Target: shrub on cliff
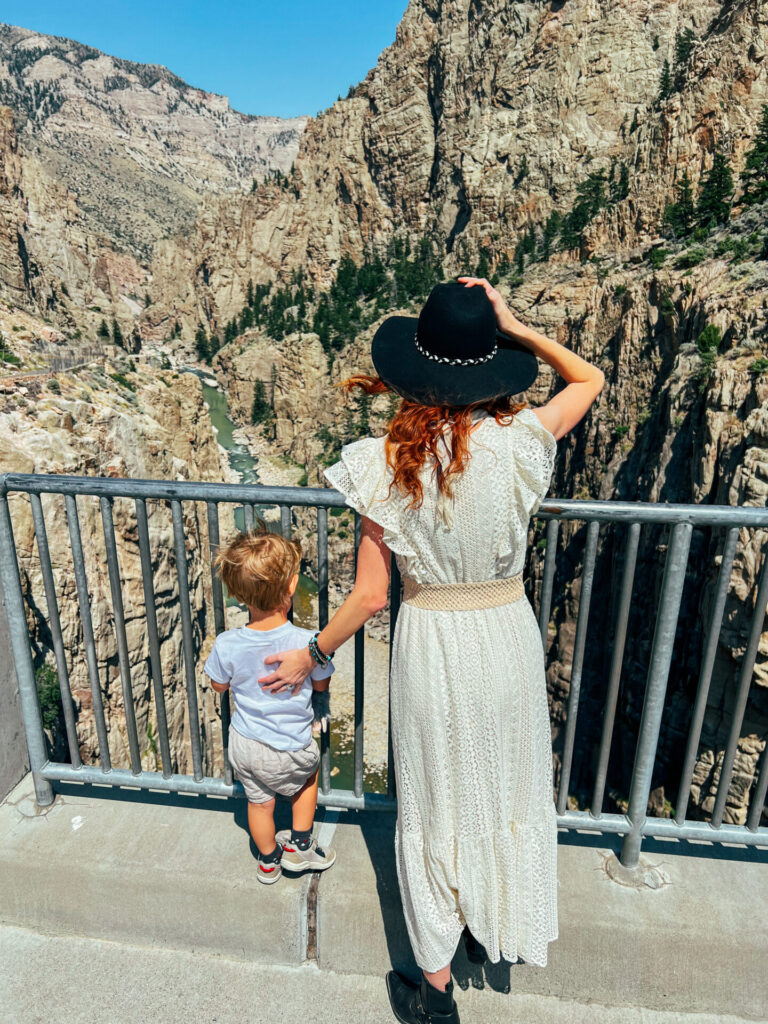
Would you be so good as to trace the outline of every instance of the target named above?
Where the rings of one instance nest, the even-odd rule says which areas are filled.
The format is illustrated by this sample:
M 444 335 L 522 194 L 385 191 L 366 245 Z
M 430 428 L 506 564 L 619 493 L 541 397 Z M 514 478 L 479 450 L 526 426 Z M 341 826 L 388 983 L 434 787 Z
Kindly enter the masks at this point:
M 43 725 L 47 729 L 53 729 L 57 724 L 61 710 L 61 695 L 57 673 L 51 666 L 44 664 L 37 669 L 35 677 Z
M 708 324 L 699 334 L 697 338 L 697 347 L 700 359 L 700 364 L 696 376 L 700 391 L 705 389 L 713 372 L 718 350 L 722 340 L 722 333 L 716 325 Z

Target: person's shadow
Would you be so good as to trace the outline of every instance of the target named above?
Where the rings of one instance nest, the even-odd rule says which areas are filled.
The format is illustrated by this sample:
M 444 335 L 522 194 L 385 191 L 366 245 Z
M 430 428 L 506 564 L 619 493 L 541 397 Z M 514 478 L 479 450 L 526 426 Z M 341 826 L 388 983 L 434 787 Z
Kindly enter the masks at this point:
M 392 968 L 416 980 L 421 973 L 415 962 L 407 933 L 397 878 L 394 850 L 395 815 L 361 813 L 357 820 L 375 872 L 377 889 L 390 960 Z M 463 941 L 461 941 L 451 964 L 454 981 L 465 991 L 471 986 L 478 989 L 488 987 L 500 993 L 509 993 L 511 989 L 511 964 L 503 959 L 494 965 L 488 960 L 483 964 L 473 964 L 467 957 Z

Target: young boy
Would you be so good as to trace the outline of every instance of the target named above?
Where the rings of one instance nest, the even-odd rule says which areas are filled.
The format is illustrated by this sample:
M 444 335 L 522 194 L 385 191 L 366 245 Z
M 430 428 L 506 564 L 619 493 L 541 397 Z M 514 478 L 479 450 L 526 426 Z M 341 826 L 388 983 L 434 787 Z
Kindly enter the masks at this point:
M 317 666 L 296 694 L 290 690 L 275 694 L 263 691 L 257 679 L 271 671 L 263 662 L 268 655 L 307 645 L 313 633 L 295 626 L 286 618 L 298 580 L 301 552 L 299 544 L 268 532 L 263 523 L 255 530 L 241 534 L 227 548 L 220 551 L 215 562 L 228 593 L 248 607 L 250 620 L 246 626 L 219 634 L 204 669 L 218 693 L 231 688 L 235 706 L 229 734 L 229 759 L 246 792 L 250 833 L 259 851 L 257 877 L 261 883 L 273 884 L 285 870 L 325 870 L 335 862 L 335 851 L 321 849 L 312 835 L 318 785 L 319 749 L 312 735 L 313 719 L 328 719 L 328 681 L 334 670 L 332 663 Z M 276 793 L 291 797 L 293 830 L 275 834 L 274 811 Z

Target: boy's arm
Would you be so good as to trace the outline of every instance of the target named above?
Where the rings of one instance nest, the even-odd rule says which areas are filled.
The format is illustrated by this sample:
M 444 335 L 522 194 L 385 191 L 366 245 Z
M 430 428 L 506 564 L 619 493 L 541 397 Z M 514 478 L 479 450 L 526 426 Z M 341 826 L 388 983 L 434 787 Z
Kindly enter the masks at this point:
M 208 677 L 214 690 L 219 693 L 226 692 L 230 687 L 229 679 L 230 673 L 222 662 L 219 651 L 217 647 L 217 643 L 215 643 L 204 666 L 204 671 Z

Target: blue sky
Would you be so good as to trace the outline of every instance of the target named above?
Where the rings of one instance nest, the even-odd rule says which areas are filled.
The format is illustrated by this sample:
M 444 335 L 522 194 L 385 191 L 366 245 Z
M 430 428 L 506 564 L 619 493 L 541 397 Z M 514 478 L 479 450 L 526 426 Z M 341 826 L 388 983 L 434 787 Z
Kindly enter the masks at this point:
M 53 35 L 66 36 L 116 56 L 139 62 L 163 64 L 193 86 L 227 95 L 233 107 L 245 113 L 287 116 L 317 113 L 365 76 L 382 50 L 394 40 L 396 28 L 407 5 L 407 0 L 316 0 L 229 2 L 200 2 L 196 0 L 133 0 L 132 4 L 107 0 L 34 0 L 2 0 L 0 20 Z

